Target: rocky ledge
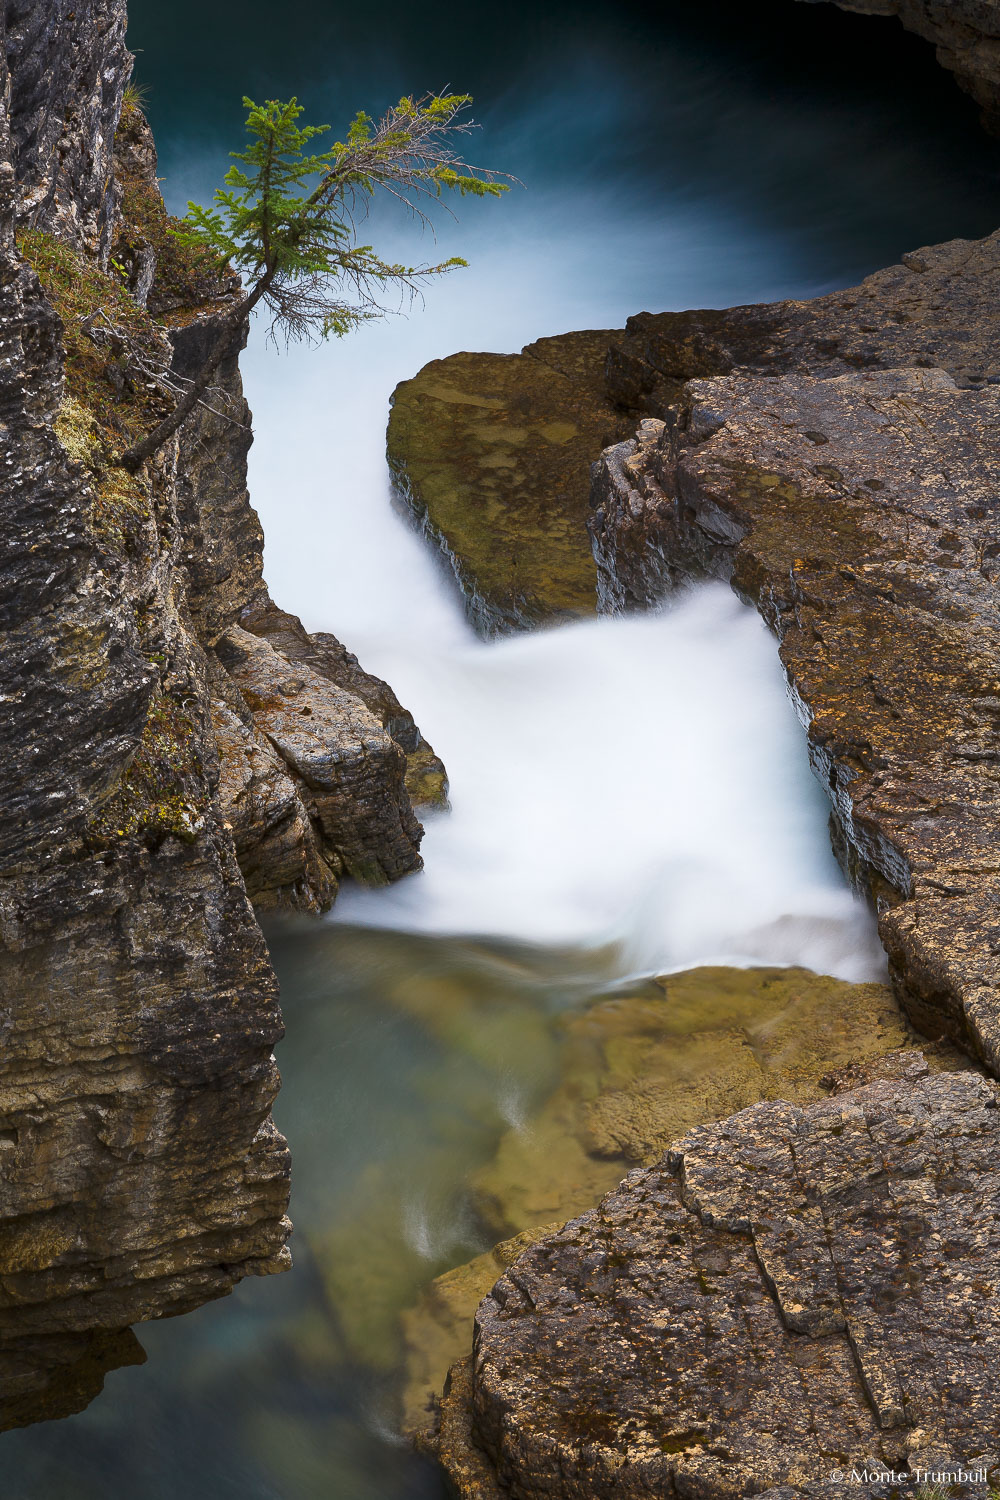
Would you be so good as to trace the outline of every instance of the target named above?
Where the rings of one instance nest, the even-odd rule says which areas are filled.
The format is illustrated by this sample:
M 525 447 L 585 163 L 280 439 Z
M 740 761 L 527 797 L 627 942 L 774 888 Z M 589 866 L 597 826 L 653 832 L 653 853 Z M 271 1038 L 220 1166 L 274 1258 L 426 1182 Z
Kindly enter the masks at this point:
M 311 636 L 270 602 L 262 576 L 262 534 L 245 488 L 250 422 L 235 358 L 221 372 L 211 400 L 139 478 L 127 477 L 110 456 L 164 413 L 168 386 L 195 373 L 235 286 L 176 245 L 157 186 L 155 149 L 140 110 L 124 96 L 132 60 L 124 46 L 125 0 L 53 0 L 53 4 L 7 4 L 0 20 L 0 417 L 3 529 L 0 569 L 3 825 L 0 835 L 0 1222 L 0 1428 L 78 1409 L 98 1391 L 107 1368 L 143 1357 L 129 1324 L 186 1310 L 229 1291 L 241 1277 L 287 1266 L 289 1152 L 270 1115 L 279 1080 L 271 1050 L 282 1033 L 276 982 L 251 902 L 319 910 L 333 899 L 341 873 L 381 884 L 419 866 L 420 831 L 407 786 L 426 801 L 444 797 L 443 770 L 394 696 L 330 636 Z
M 461 1441 L 463 1371 L 456 1375 L 444 1425 L 461 1494 L 481 1500 L 493 1495 L 609 1500 L 624 1496 L 736 1497 L 766 1493 L 775 1500 L 842 1496 L 851 1470 L 997 1470 L 1000 1390 L 994 1359 L 1000 1274 L 1000 1087 L 969 1072 L 923 1077 L 917 1060 L 908 1079 L 877 1082 L 804 1109 L 781 1103 L 763 1104 L 683 1137 L 656 1168 L 635 1171 L 593 1211 L 526 1249 L 496 1284 L 477 1312 L 472 1401 L 477 1451 Z M 859 1484 L 866 1496 L 899 1492 L 877 1479 Z M 955 1493 L 986 1493 L 984 1479 Z
M 608 348 L 618 334 L 586 331 L 535 341 L 518 355 L 460 354 L 430 364 L 394 391 L 387 437 L 389 462 L 399 495 L 456 574 L 472 624 L 486 636 L 592 614 L 595 600 L 594 562 L 587 533 L 591 462 L 601 448 L 628 434 L 631 424 L 610 398 L 602 371 Z
M 1000 472 L 994 436 L 1000 393 L 992 384 L 958 386 L 972 337 L 956 342 L 951 367 L 861 370 L 764 376 L 749 372 L 689 383 L 664 423 L 647 418 L 637 439 L 605 454 L 597 470 L 594 533 L 608 600 L 654 602 L 681 578 L 708 574 L 726 578 L 759 608 L 775 633 L 793 697 L 807 728 L 810 757 L 833 807 L 834 843 L 854 882 L 875 900 L 896 990 L 914 1022 L 930 1035 L 946 1032 L 1000 1072 L 1000 971 L 994 950 L 998 809 L 1000 805 L 996 735 L 1000 688 L 995 669 L 1000 633 L 995 592 L 1000 552 L 993 503 Z M 918 260 L 920 265 L 955 259 L 995 267 L 997 237 L 980 246 L 952 246 Z M 948 356 L 946 319 L 940 317 L 936 355 L 941 365 Z M 974 337 L 991 337 L 993 306 L 988 301 Z

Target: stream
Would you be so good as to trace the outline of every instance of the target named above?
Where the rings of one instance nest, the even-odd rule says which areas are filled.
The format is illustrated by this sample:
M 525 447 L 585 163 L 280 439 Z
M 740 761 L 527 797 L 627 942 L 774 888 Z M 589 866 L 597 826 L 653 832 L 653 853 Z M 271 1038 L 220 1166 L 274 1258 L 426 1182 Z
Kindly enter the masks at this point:
M 419 23 L 399 4 L 384 24 L 319 0 L 291 6 L 286 30 L 260 38 L 270 7 L 134 1 L 133 29 L 172 209 L 216 181 L 234 125 L 226 99 L 299 90 L 317 113 L 345 116 L 428 77 L 477 92 L 485 125 L 476 158 L 512 170 L 527 185 L 502 203 L 470 204 L 414 252 L 414 227 L 379 212 L 370 231 L 386 256 L 464 254 L 472 265 L 430 289 L 424 306 L 320 350 L 274 351 L 257 332 L 243 364 L 257 432 L 250 487 L 267 535 L 265 573 L 277 603 L 337 636 L 398 693 L 450 770 L 452 811 L 426 818 L 425 871 L 385 891 L 346 888 L 326 920 L 272 920 L 267 927 L 287 1025 L 275 1119 L 292 1146 L 293 1269 L 189 1315 L 138 1329 L 148 1363 L 114 1372 L 86 1413 L 4 1436 L 3 1500 L 433 1500 L 444 1496 L 439 1474 L 398 1437 L 402 1353 L 399 1317 L 434 1276 L 488 1249 L 498 1236 L 478 1188 L 504 1137 L 530 1137 L 537 1113 L 561 1076 L 566 1017 L 664 974 L 704 965 L 799 965 L 855 982 L 885 977 L 872 917 L 849 893 L 829 849 L 827 813 L 767 630 L 721 584 L 693 588 L 653 615 L 589 621 L 487 644 L 472 634 L 451 577 L 394 506 L 383 458 L 390 391 L 428 360 L 463 348 L 514 351 L 530 339 L 579 327 L 619 327 L 633 311 L 811 295 L 850 282 L 920 243 L 992 230 L 1000 213 L 1000 175 L 968 105 L 923 49 L 877 23 L 811 6 L 765 5 L 755 28 L 724 4 L 720 26 L 697 5 L 506 8 L 502 24 L 474 13 L 462 29 L 437 10 Z M 312 59 L 296 83 L 306 31 Z M 181 45 L 200 26 L 196 56 Z

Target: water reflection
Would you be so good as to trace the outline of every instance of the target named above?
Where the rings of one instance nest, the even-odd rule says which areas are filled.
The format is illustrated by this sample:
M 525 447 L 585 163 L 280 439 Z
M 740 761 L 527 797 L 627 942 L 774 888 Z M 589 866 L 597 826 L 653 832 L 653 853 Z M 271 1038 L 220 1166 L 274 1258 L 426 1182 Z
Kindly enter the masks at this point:
M 552 1087 L 559 1065 L 559 1014 L 610 988 L 610 957 L 463 939 L 449 941 L 308 922 L 274 926 L 269 934 L 282 988 L 288 1034 L 278 1053 L 284 1082 L 277 1118 L 293 1149 L 294 1272 L 243 1284 L 232 1297 L 188 1316 L 138 1330 L 150 1357 L 145 1367 L 110 1374 L 104 1397 L 77 1418 L 4 1436 L 4 1494 L 24 1500 L 104 1500 L 109 1490 L 150 1500 L 216 1500 L 429 1500 L 442 1494 L 437 1474 L 398 1440 L 399 1314 L 433 1275 L 484 1250 L 495 1237 L 481 1224 L 469 1191 L 470 1179 L 491 1157 L 510 1122 L 526 1118 Z

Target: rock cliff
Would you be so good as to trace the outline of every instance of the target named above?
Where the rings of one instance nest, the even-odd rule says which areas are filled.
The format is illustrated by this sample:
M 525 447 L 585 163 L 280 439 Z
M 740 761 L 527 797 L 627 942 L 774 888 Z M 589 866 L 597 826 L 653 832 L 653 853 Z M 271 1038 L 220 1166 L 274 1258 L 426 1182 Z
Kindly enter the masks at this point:
M 44 6 L 16 1 L 4 7 L 0 131 L 0 398 L 3 527 L 2 572 L 3 827 L 0 831 L 0 1158 L 0 1427 L 77 1409 L 98 1390 L 106 1368 L 142 1357 L 128 1325 L 185 1310 L 228 1291 L 240 1277 L 286 1266 L 288 1151 L 270 1116 L 278 1079 L 271 1048 L 282 1033 L 275 980 L 250 900 L 319 909 L 332 900 L 341 873 L 380 883 L 418 867 L 420 830 L 406 788 L 408 758 L 427 797 L 443 796 L 443 772 L 404 709 L 331 637 L 312 637 L 270 603 L 261 575 L 262 535 L 245 489 L 250 423 L 234 359 L 195 421 L 135 480 L 113 465 L 110 454 L 163 410 L 169 388 L 193 372 L 235 287 L 173 242 L 155 179 L 156 155 L 142 113 L 123 95 L 132 64 L 124 42 L 125 0 L 58 0 Z
M 1000 1007 L 992 943 L 997 785 L 995 756 L 996 540 L 992 500 L 997 485 L 994 291 L 1000 274 L 1000 235 L 974 245 L 960 242 L 907 256 L 907 265 L 817 304 L 640 319 L 628 370 L 633 390 L 655 403 L 693 343 L 705 368 L 715 362 L 733 373 L 686 384 L 663 424 L 647 418 L 637 440 L 607 452 L 597 468 L 593 527 L 606 604 L 651 603 L 681 577 L 711 574 L 731 579 L 738 591 L 758 606 L 777 636 L 790 688 L 807 728 L 810 757 L 832 800 L 835 844 L 851 877 L 876 900 L 896 991 L 915 1022 L 930 1035 L 945 1031 L 1000 1072 Z
M 980 105 L 984 124 L 994 133 L 1000 133 L 1000 0 L 832 0 L 840 9 L 872 15 L 898 17 L 904 27 L 934 44 L 939 63 L 955 75 L 958 84 Z M 824 0 L 805 0 L 805 3 L 824 3 Z

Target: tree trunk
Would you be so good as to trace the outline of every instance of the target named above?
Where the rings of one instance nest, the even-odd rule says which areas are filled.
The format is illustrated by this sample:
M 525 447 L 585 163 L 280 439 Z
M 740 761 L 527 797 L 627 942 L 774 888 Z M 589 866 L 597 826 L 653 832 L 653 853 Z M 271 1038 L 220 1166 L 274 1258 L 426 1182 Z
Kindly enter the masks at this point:
M 267 273 L 248 295 L 243 298 L 226 318 L 218 338 L 201 370 L 190 387 L 168 416 L 149 433 L 131 446 L 120 456 L 119 464 L 133 474 L 176 432 L 200 401 L 219 367 L 237 344 L 249 314 L 265 294 L 273 278 L 273 273 Z

